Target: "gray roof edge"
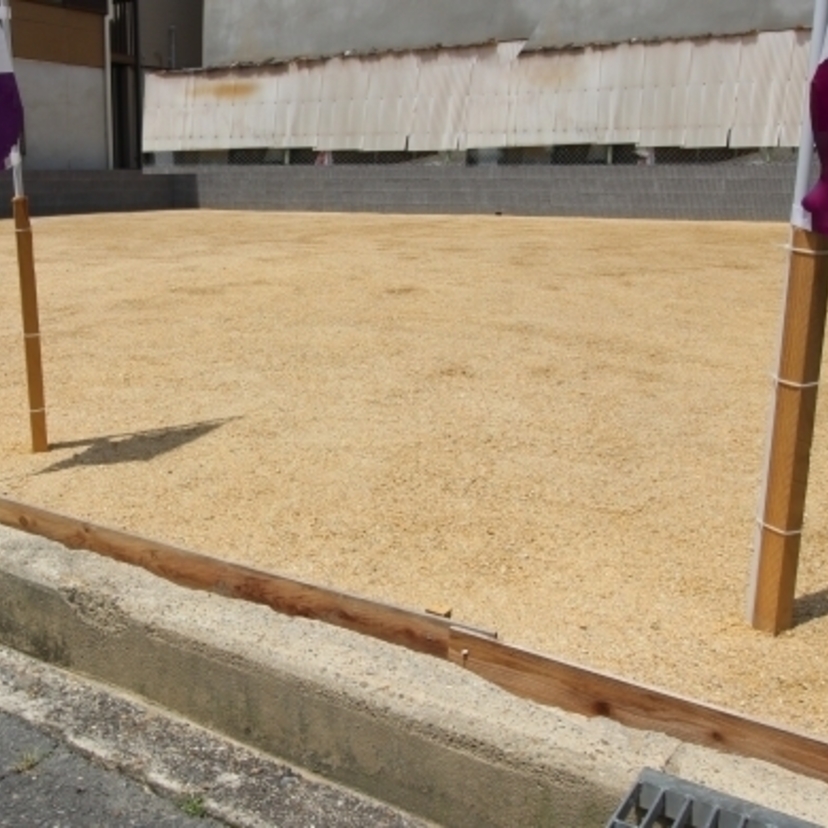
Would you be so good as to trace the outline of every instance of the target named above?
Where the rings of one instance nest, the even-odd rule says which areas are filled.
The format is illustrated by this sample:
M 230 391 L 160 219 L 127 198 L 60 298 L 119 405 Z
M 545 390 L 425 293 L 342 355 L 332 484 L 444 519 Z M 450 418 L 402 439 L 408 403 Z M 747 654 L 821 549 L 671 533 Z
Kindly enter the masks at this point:
M 799 26 L 776 29 L 748 30 L 716 33 L 710 32 L 701 32 L 697 34 L 684 36 L 660 36 L 651 38 L 634 36 L 622 39 L 612 38 L 602 39 L 593 39 L 581 42 L 576 40 L 568 42 L 562 40 L 551 45 L 543 45 L 538 43 L 537 39 L 529 39 L 520 53 L 534 53 L 564 51 L 573 51 L 591 48 L 597 49 L 637 43 L 648 44 L 713 39 L 721 39 L 753 36 L 766 32 L 803 31 L 810 32 L 811 26 Z
M 188 67 L 176 69 L 160 68 L 146 70 L 149 75 L 167 76 L 229 72 L 235 70 L 250 70 L 281 67 L 294 64 L 320 63 L 342 58 L 376 58 L 393 55 L 419 54 L 438 51 L 462 51 L 476 49 L 495 48 L 502 43 L 521 43 L 524 47 L 527 41 L 524 37 L 499 41 L 491 40 L 482 42 L 452 45 L 437 44 L 424 47 L 375 50 L 368 51 L 352 50 L 327 54 L 313 55 L 302 54 L 289 57 L 276 56 L 255 60 L 240 60 L 229 62 L 215 63 L 199 67 Z

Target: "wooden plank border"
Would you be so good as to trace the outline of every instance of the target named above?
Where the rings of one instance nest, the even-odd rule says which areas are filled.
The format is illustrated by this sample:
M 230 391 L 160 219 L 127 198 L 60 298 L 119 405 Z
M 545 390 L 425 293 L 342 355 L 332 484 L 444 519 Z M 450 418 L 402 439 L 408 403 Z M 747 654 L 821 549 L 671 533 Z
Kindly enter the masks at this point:
M 266 605 L 281 613 L 322 621 L 454 662 L 515 695 L 588 717 L 603 716 L 633 728 L 657 731 L 686 742 L 765 761 L 828 783 L 828 742 L 559 660 L 500 642 L 495 633 L 475 629 L 439 616 L 404 609 L 227 562 L 5 499 L 0 497 L 0 524 L 56 541 L 71 549 L 83 549 L 139 567 L 179 585 Z
M 603 716 L 633 728 L 660 732 L 683 741 L 725 752 L 762 760 L 828 782 L 828 743 L 802 734 L 738 715 L 732 712 L 617 678 L 496 641 L 490 641 L 467 630 L 452 628 L 448 647 L 450 660 L 518 696 L 588 717 Z
M 118 561 L 137 566 L 178 585 L 266 605 L 280 613 L 317 620 L 442 658 L 448 658 L 449 628 L 457 623 L 446 618 L 390 605 L 232 563 L 97 525 L 0 497 L 0 524 L 52 540 L 72 549 L 88 550 Z M 495 637 L 496 633 L 477 630 L 484 637 Z

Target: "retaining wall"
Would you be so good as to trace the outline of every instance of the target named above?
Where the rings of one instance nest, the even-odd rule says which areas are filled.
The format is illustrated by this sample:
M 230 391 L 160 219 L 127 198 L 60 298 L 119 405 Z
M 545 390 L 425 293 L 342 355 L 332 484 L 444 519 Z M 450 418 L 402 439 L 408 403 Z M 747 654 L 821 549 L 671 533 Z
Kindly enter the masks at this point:
M 191 173 L 197 176 L 198 206 L 209 208 L 416 213 L 494 213 L 536 215 L 730 220 L 788 220 L 795 172 L 792 164 L 745 166 L 673 166 L 651 167 L 622 166 L 464 167 L 414 166 L 270 167 L 226 167 Z
M 181 197 L 181 207 L 196 207 L 195 181 L 189 176 L 149 176 L 137 171 L 24 171 L 24 187 L 29 198 L 32 215 L 39 216 L 174 209 Z M 0 175 L 0 218 L 10 218 L 13 187 L 11 173 L 5 172 Z
M 597 166 L 453 167 L 425 166 L 355 166 L 323 167 L 239 166 L 176 168 L 175 172 L 29 172 L 25 178 L 33 215 L 44 215 L 185 208 L 455 214 L 461 213 L 706 220 L 752 220 L 785 221 L 789 218 L 794 176 L 793 164 L 761 165 Z M 10 216 L 11 178 L 7 172 L 0 179 L 0 216 Z

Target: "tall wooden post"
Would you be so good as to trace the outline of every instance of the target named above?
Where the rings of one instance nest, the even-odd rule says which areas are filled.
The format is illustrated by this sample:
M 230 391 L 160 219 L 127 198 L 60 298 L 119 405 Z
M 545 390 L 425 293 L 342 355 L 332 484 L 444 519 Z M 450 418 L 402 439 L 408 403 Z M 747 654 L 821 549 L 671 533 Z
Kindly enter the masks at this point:
M 12 200 L 16 235 L 23 323 L 32 448 L 34 452 L 48 452 L 44 387 L 42 367 L 38 304 L 34 261 L 33 242 L 29 212 L 28 198 L 24 196 L 17 196 Z
M 828 301 L 828 237 L 795 227 L 793 234 L 778 367 L 766 481 L 755 552 L 751 589 L 750 621 L 755 628 L 775 634 L 792 627 L 796 577 L 802 530 Z

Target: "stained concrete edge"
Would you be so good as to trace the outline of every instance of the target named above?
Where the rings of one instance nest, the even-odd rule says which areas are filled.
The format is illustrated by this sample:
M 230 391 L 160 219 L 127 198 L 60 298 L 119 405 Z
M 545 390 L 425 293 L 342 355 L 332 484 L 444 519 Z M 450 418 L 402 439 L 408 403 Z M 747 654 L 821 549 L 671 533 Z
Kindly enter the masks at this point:
M 136 568 L 0 527 L 0 643 L 85 676 L 122 688 L 208 728 L 434 822 L 454 826 L 603 826 L 642 768 L 660 769 L 819 825 L 828 821 L 828 785 L 761 762 L 720 754 L 658 734 L 625 728 L 603 718 L 588 719 L 520 700 L 456 666 L 316 622 L 282 616 L 264 607 L 180 588 Z
M 52 826 L 57 818 L 62 828 L 105 826 L 194 828 L 193 815 L 182 819 L 181 810 L 197 812 L 199 828 L 306 828 L 313 825 L 328 828 L 436 828 L 435 824 L 381 803 L 200 726 L 125 691 L 67 671 L 0 645 L 0 826 Z M 133 783 L 146 791 L 125 804 L 119 794 Z M 163 799 L 179 808 L 149 819 L 145 809 L 164 811 Z M 44 779 L 43 761 L 49 766 Z

